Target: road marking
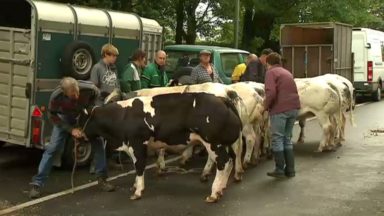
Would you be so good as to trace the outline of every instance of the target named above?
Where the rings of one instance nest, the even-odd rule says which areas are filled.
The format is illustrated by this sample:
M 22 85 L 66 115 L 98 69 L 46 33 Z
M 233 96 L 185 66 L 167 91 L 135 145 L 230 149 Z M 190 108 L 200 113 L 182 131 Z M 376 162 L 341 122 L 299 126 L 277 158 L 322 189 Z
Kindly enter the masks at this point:
M 23 203 L 6 209 L 0 210 L 0 215 L 4 215 L 7 214 L 35 205 L 63 196 L 74 193 L 73 192 L 73 191 L 77 191 L 89 188 L 97 185 L 97 181 L 93 181 L 93 182 L 78 186 L 74 188 L 74 190 L 70 189 L 64 190 L 64 191 L 53 194 Z M 135 170 L 131 170 L 131 171 L 124 173 L 108 178 L 108 181 L 116 180 L 116 179 L 130 175 L 135 174 Z M 170 163 L 178 160 L 182 157 L 181 156 L 177 156 L 177 157 L 166 160 L 165 163 Z M 146 166 L 145 170 L 150 169 L 151 169 L 157 166 L 156 163 Z
M 363 103 L 355 105 L 355 108 L 358 107 L 364 106 L 373 103 L 371 102 L 367 102 Z M 309 118 L 305 121 L 311 121 L 316 119 L 316 117 L 312 117 L 310 118 Z M 298 125 L 300 123 L 297 121 L 296 120 L 295 125 Z

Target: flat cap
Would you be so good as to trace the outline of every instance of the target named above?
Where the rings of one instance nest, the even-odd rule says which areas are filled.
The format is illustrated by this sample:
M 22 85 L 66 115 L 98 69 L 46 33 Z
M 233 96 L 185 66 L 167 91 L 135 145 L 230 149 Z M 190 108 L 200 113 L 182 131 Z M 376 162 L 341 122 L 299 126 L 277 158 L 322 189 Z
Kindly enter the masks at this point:
M 211 55 L 211 52 L 208 50 L 201 50 L 200 53 L 200 55 L 205 54 L 207 55 Z

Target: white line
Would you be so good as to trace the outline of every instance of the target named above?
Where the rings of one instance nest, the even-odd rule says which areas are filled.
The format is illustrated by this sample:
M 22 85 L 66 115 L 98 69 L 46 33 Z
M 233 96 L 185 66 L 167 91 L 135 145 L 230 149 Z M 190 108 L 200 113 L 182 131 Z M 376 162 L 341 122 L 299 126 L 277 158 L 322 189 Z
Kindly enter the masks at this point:
M 30 201 L 11 207 L 6 209 L 0 210 L 0 215 L 8 214 L 12 212 L 20 210 L 40 203 L 56 198 L 73 193 L 73 191 L 77 191 L 92 187 L 93 186 L 97 185 L 97 181 L 93 181 L 95 182 L 88 183 L 74 188 L 74 190 L 70 189 L 64 190 L 64 191 L 53 194 Z M 108 181 L 116 180 L 116 179 L 130 175 L 134 174 L 136 170 L 131 170 L 131 171 L 124 173 L 108 178 Z M 170 159 L 169 159 L 164 162 L 169 163 L 179 160 L 181 156 L 177 156 L 177 157 Z M 156 163 L 146 166 L 145 170 L 150 169 L 156 167 Z
M 355 105 L 355 107 L 359 107 L 367 105 L 373 103 L 371 102 L 367 102 L 363 103 Z M 316 119 L 316 117 L 312 117 L 306 120 L 307 121 L 311 121 Z M 296 120 L 295 125 L 298 125 L 300 123 L 297 121 Z

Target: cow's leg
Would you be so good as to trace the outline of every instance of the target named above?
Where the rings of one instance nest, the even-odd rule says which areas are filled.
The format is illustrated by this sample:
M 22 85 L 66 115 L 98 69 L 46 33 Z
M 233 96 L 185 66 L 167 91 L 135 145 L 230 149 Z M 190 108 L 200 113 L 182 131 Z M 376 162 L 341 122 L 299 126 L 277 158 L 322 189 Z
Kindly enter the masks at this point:
M 343 111 L 342 118 L 340 134 L 340 139 L 338 143 L 336 143 L 340 146 L 342 146 L 342 142 L 346 141 L 345 140 L 345 135 L 346 119 L 346 113 L 344 112 Z M 351 110 L 350 112 L 352 112 Z
M 301 119 L 300 121 L 299 119 L 300 132 L 299 137 L 297 143 L 298 144 L 304 144 L 304 137 L 305 139 L 304 130 L 306 120 L 305 119 Z
M 243 167 L 246 168 L 247 168 L 248 164 L 250 164 L 253 151 L 254 148 L 259 148 L 259 146 L 255 146 L 256 142 L 256 134 L 252 126 L 253 125 L 248 124 L 244 126 L 243 131 L 243 136 L 245 137 L 246 149 L 243 162 Z
M 206 182 L 208 181 L 208 177 L 211 173 L 214 163 L 214 158 L 211 158 L 211 154 L 208 154 L 207 160 L 202 173 L 200 177 L 200 181 L 202 182 Z
M 158 158 L 156 163 L 158 168 L 158 174 L 160 175 L 164 173 L 166 169 L 165 160 L 165 150 L 164 148 L 160 148 L 158 151 Z
M 146 164 L 147 150 L 147 145 L 143 143 L 145 142 L 135 141 L 137 142 L 129 142 L 133 145 L 129 147 L 130 149 L 129 151 L 135 166 L 136 172 L 136 176 L 134 185 L 132 189 L 134 190 L 134 194 L 130 197 L 132 199 L 130 200 L 135 200 L 140 199 L 145 188 L 144 179 L 144 173 Z
M 217 156 L 216 159 L 217 168 L 216 173 L 215 179 L 212 185 L 212 188 L 211 195 L 206 198 L 206 201 L 211 203 L 212 202 L 217 202 L 219 198 L 223 195 L 223 191 L 226 186 L 227 180 L 228 182 L 229 175 L 233 166 L 232 161 L 229 157 L 229 156 L 224 147 L 218 147 L 215 152 Z
M 183 152 L 181 156 L 180 164 L 181 166 L 185 166 L 187 161 L 192 157 L 193 153 L 193 149 L 194 145 L 190 144 L 189 144 L 185 150 Z
M 233 152 L 234 150 L 233 156 L 235 159 L 235 173 L 234 177 L 236 181 L 241 181 L 243 176 L 244 170 L 242 166 L 242 160 L 241 162 L 242 154 L 243 145 L 242 142 L 242 133 L 239 133 L 239 137 L 236 141 L 232 146 L 232 149 L 229 151 Z
M 326 146 L 330 144 L 332 137 L 332 130 L 333 128 L 329 116 L 325 114 L 318 114 L 317 117 L 323 130 L 323 136 L 319 146 L 316 152 L 322 152 Z

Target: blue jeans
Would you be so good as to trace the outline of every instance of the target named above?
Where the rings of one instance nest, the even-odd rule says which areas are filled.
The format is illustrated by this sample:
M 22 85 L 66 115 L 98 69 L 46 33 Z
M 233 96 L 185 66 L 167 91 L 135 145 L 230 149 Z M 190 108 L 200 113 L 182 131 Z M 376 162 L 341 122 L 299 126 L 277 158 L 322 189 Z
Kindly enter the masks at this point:
M 50 143 L 44 153 L 40 162 L 37 175 L 33 177 L 31 184 L 39 186 L 44 186 L 53 165 L 53 160 L 55 155 L 63 151 L 66 141 L 70 136 L 68 132 L 58 126 L 54 126 L 52 132 L 51 136 Z M 95 171 L 98 177 L 107 177 L 106 159 L 105 154 L 105 150 L 103 145 L 103 141 L 99 138 L 91 141 L 91 144 L 94 152 L 95 162 L 96 160 L 95 167 Z
M 291 140 L 293 127 L 296 120 L 298 114 L 298 110 L 293 110 L 282 113 L 275 114 L 270 117 L 271 122 L 272 144 L 272 150 L 275 152 L 280 152 L 285 150 L 283 149 L 293 149 L 293 145 Z

